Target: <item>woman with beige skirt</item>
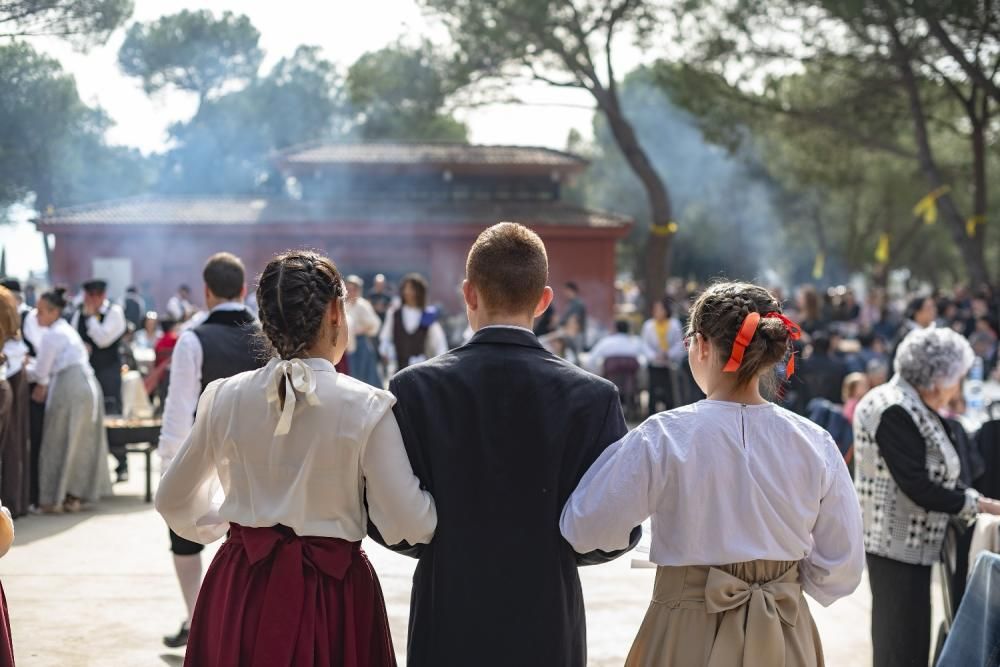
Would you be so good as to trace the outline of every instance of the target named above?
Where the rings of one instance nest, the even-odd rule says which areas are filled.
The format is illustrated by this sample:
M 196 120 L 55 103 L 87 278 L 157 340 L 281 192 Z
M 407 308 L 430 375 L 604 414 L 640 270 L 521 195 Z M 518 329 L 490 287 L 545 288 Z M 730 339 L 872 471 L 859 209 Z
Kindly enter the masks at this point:
M 782 314 L 780 304 L 763 288 L 743 283 L 719 283 L 705 291 L 692 308 L 686 345 L 694 378 L 708 398 L 695 404 L 653 416 L 605 452 L 588 471 L 562 511 L 561 532 L 578 553 L 626 548 L 631 527 L 652 517 L 651 561 L 657 565 L 652 601 L 625 664 L 629 667 L 810 667 L 824 664 L 821 642 L 803 592 L 825 606 L 856 590 L 864 565 L 860 506 L 847 469 L 832 438 L 817 426 L 762 399 L 760 380 L 772 377 L 800 330 Z M 793 361 L 789 360 L 785 372 L 793 372 Z
M 32 370 L 37 382 L 32 398 L 37 402 L 46 402 L 46 408 L 39 469 L 40 511 L 45 514 L 79 511 L 87 503 L 93 503 L 111 491 L 102 395 L 89 363 L 87 351 L 78 333 L 61 316 L 66 301 L 61 290 L 53 290 L 42 295 L 38 303 L 38 321 L 45 329 L 38 348 L 38 356 Z

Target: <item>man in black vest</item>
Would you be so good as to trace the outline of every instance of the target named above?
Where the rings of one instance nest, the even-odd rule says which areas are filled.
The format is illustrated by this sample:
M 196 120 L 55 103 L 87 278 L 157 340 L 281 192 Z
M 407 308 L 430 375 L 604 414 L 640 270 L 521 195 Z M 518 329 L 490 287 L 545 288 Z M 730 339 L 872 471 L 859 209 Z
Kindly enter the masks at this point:
M 544 312 L 552 299 L 545 248 L 539 236 L 521 225 L 504 223 L 485 230 L 469 253 L 464 293 L 470 325 L 476 332 L 469 344 L 399 372 L 389 384 L 398 401 L 394 410 L 414 472 L 435 497 L 439 525 L 431 545 L 393 545 L 393 549 L 418 558 L 412 590 L 408 658 L 410 667 L 581 667 L 586 664 L 585 610 L 577 566 L 608 561 L 624 552 L 577 554 L 560 534 L 559 519 L 563 506 L 590 465 L 627 431 L 615 386 L 546 352 L 531 331 L 533 319 Z M 637 527 L 633 532 L 633 547 L 642 531 Z M 369 526 L 371 535 L 379 540 L 377 526 Z
M 210 312 L 203 322 L 179 337 L 171 359 L 169 387 L 165 403 L 162 426 L 158 449 L 161 460 L 161 469 L 165 471 L 187 437 L 193 425 L 198 401 L 203 390 L 212 381 L 259 368 L 265 361 L 257 351 L 256 338 L 260 330 L 258 322 L 243 303 L 246 295 L 245 270 L 240 259 L 229 253 L 218 253 L 210 258 L 204 267 L 205 301 Z M 176 635 L 164 637 L 164 644 L 173 649 L 187 644 L 189 625 L 201 583 L 202 570 L 201 555 L 203 545 L 186 540 L 170 531 L 170 540 L 175 568 L 188 611 L 188 617 Z
M 83 283 L 84 301 L 73 313 L 69 323 L 77 330 L 90 353 L 90 362 L 103 393 L 105 414 L 116 415 L 121 413 L 122 363 L 120 348 L 121 341 L 127 330 L 127 323 L 121 307 L 107 300 L 107 282 L 98 278 Z M 117 470 L 118 482 L 128 480 L 127 458 L 124 448 L 116 448 L 111 452 L 118 461 Z
M 138 288 L 134 285 L 127 288 L 123 306 L 126 320 L 134 325 L 135 329 L 138 330 L 142 328 L 146 314 L 146 307 L 144 299 L 140 296 Z

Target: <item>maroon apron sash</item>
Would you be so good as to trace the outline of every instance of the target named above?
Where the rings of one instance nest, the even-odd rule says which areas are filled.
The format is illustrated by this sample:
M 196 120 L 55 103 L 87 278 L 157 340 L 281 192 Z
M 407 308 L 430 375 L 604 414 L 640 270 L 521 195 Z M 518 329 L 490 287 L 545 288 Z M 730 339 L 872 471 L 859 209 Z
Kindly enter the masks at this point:
M 264 604 L 260 620 L 258 641 L 276 651 L 268 656 L 269 660 L 277 656 L 281 660 L 271 664 L 292 664 L 296 649 L 306 594 L 306 573 L 309 569 L 343 582 L 360 549 L 360 543 L 327 537 L 299 536 L 285 526 L 252 528 L 231 524 L 229 542 L 235 546 L 242 546 L 252 567 L 269 560 L 272 568 L 264 598 Z M 346 608 L 352 608 L 352 586 L 344 586 Z

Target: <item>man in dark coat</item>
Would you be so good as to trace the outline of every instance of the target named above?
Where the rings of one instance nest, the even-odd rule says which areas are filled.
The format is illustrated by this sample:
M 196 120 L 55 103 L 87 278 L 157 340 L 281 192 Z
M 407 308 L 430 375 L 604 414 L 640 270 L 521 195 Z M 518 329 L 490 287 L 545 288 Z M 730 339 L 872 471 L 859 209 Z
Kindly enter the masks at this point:
M 582 667 L 587 663 L 584 603 L 576 566 L 609 561 L 625 552 L 577 554 L 561 536 L 558 524 L 563 505 L 591 464 L 627 431 L 615 386 L 569 364 L 544 350 L 531 330 L 533 318 L 544 312 L 551 300 L 546 253 L 540 238 L 525 227 L 507 222 L 484 231 L 469 253 L 464 291 L 470 323 L 476 333 L 467 345 L 398 373 L 389 386 L 399 401 L 394 409 L 414 471 L 435 497 L 439 523 L 432 543 L 424 546 L 395 545 L 394 549 L 418 558 L 411 603 L 408 662 L 411 667 L 561 667 Z M 638 541 L 641 529 L 635 528 L 631 547 Z

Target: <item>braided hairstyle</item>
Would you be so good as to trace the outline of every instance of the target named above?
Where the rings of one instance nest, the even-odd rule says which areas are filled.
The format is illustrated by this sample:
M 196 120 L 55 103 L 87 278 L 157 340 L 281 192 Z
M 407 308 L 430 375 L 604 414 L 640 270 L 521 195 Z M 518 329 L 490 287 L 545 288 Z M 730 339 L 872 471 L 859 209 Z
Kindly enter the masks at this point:
M 329 258 L 312 251 L 289 251 L 273 257 L 259 277 L 257 296 L 262 331 L 271 348 L 272 355 L 285 359 L 299 357 L 315 343 L 320 332 L 326 311 L 333 300 L 345 298 L 346 291 L 340 272 Z
M 768 318 L 763 315 L 773 312 L 782 313 L 781 303 L 767 290 L 754 284 L 735 282 L 720 282 L 709 287 L 695 302 L 691 310 L 688 328 L 689 335 L 700 334 L 709 341 L 723 356 L 723 363 L 728 359 L 741 326 L 750 312 L 760 313 L 761 318 L 757 329 L 745 351 L 742 363 L 737 372 L 737 381 L 740 386 L 748 385 L 764 372 L 784 359 L 789 343 L 789 333 L 783 321 L 775 317 Z

